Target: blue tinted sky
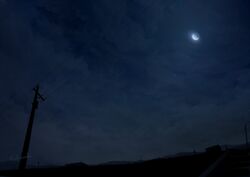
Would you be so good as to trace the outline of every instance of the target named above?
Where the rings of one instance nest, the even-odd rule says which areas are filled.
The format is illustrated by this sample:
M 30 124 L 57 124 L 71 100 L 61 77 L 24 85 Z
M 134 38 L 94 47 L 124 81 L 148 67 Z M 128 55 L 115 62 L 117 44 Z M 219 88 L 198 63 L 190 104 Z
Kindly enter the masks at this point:
M 39 106 L 34 126 L 30 152 L 30 163 L 65 163 L 79 161 L 90 163 L 96 163 L 113 160 L 135 160 L 152 158 L 185 151 L 201 150 L 213 144 L 234 144 L 243 143 L 243 124 L 249 120 L 250 76 L 250 45 L 249 2 L 245 0 L 213 0 L 209 1 L 191 0 L 99 0 L 93 1 L 71 0 L 0 0 L 0 7 L 0 123 L 0 161 L 19 157 L 21 150 L 33 96 L 32 89 L 38 82 L 41 86 L 41 91 L 48 99 Z M 201 41 L 194 43 L 190 38 L 190 32 L 198 32 Z

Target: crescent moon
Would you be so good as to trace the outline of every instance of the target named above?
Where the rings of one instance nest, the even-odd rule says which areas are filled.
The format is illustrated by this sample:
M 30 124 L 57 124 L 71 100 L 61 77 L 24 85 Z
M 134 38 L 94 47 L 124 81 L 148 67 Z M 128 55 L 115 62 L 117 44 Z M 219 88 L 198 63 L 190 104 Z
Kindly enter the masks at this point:
M 199 35 L 197 34 L 192 34 L 192 38 L 194 41 L 198 41 L 199 39 Z

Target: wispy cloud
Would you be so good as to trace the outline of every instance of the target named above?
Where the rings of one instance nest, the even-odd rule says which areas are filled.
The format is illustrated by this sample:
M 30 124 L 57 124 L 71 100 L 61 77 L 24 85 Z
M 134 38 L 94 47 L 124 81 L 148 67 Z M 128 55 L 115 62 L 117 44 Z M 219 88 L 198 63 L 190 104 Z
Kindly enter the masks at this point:
M 69 162 L 73 161 L 98 162 L 110 160 L 149 158 L 187 150 L 200 149 L 215 143 L 241 143 L 241 126 L 248 119 L 249 77 L 248 47 L 237 42 L 241 39 L 250 39 L 249 33 L 240 34 L 239 30 L 248 31 L 244 23 L 240 24 L 241 28 L 236 28 L 228 21 L 227 16 L 220 11 L 221 6 L 213 2 L 206 6 L 197 1 L 179 1 L 173 4 L 173 1 L 98 1 L 100 2 L 48 0 L 49 1 L 33 1 L 13 2 L 5 6 L 0 6 L 0 78 L 2 82 L 0 89 L 3 94 L 0 97 L 0 116 L 4 126 L 1 127 L 0 140 L 6 143 L 0 147 L 1 159 L 8 158 L 9 154 L 18 154 L 21 150 L 22 142 L 29 112 L 32 95 L 31 89 L 38 81 L 41 85 L 43 93 L 49 98 L 39 106 L 32 139 L 31 150 L 32 162 Z M 194 28 L 199 29 L 203 41 L 198 45 L 189 44 L 186 34 Z M 209 20 L 206 13 L 215 8 L 215 13 L 210 13 Z M 192 11 L 193 5 L 197 11 Z M 230 10 L 229 4 L 226 9 Z

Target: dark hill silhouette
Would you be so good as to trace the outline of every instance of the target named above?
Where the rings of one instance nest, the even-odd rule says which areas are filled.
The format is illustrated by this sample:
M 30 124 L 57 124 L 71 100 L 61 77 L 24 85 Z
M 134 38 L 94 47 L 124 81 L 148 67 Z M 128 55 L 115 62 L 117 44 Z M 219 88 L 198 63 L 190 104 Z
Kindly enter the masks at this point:
M 166 177 L 164 176 L 178 177 L 182 176 L 199 177 L 226 177 L 249 176 L 250 156 L 250 150 L 245 147 L 240 146 L 232 148 L 228 148 L 222 150 L 220 146 L 214 146 L 207 148 L 205 152 L 189 154 L 184 153 L 184 155 L 177 154 L 177 156 L 160 158 L 143 161 L 118 163 L 114 162 L 97 165 L 89 165 L 79 162 L 57 167 L 37 168 L 32 168 L 24 170 L 10 170 L 0 171 L 0 176 L 21 176 L 34 177 L 57 176 L 67 177 L 74 176 L 83 176 L 87 177 L 96 176 L 121 177 L 141 176 Z
M 211 149 L 213 150 L 205 152 L 191 155 L 187 155 L 175 157 L 165 158 L 161 158 L 144 161 L 140 161 L 131 163 L 117 164 L 111 164 L 91 165 L 87 165 L 83 163 L 79 163 L 69 164 L 61 167 L 51 168 L 33 168 L 25 170 L 17 170 L 1 171 L 0 175 L 9 176 L 30 176 L 34 177 L 53 176 L 106 176 L 112 177 L 113 176 L 117 177 L 126 176 L 144 176 L 148 175 L 155 176 L 169 176 L 171 173 L 171 176 L 188 176 L 197 177 L 205 170 L 225 152 Z

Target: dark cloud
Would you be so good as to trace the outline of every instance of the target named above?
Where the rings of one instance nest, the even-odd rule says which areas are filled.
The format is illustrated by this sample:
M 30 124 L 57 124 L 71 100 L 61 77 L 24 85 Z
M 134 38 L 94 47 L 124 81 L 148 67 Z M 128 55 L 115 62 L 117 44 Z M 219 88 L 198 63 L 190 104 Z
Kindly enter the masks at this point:
M 114 1 L 63 1 L 59 0 L 49 1 L 25 1 L 0 1 L 0 76 L 1 80 L 0 113 L 1 122 L 0 139 L 5 144 L 1 145 L 1 161 L 20 154 L 32 97 L 32 87 L 39 81 L 42 91 L 48 99 L 40 105 L 35 122 L 31 147 L 31 163 L 63 163 L 77 161 L 92 163 L 114 160 L 131 160 L 151 158 L 177 152 L 203 148 L 213 144 L 231 144 L 243 142 L 242 126 L 248 120 L 249 112 L 248 100 L 249 96 L 249 50 L 248 41 L 250 37 L 249 30 L 247 2 L 225 1 L 200 2 L 195 0 L 185 1 L 142 0 Z M 196 29 L 201 35 L 201 43 L 195 44 L 188 39 L 188 33 Z

